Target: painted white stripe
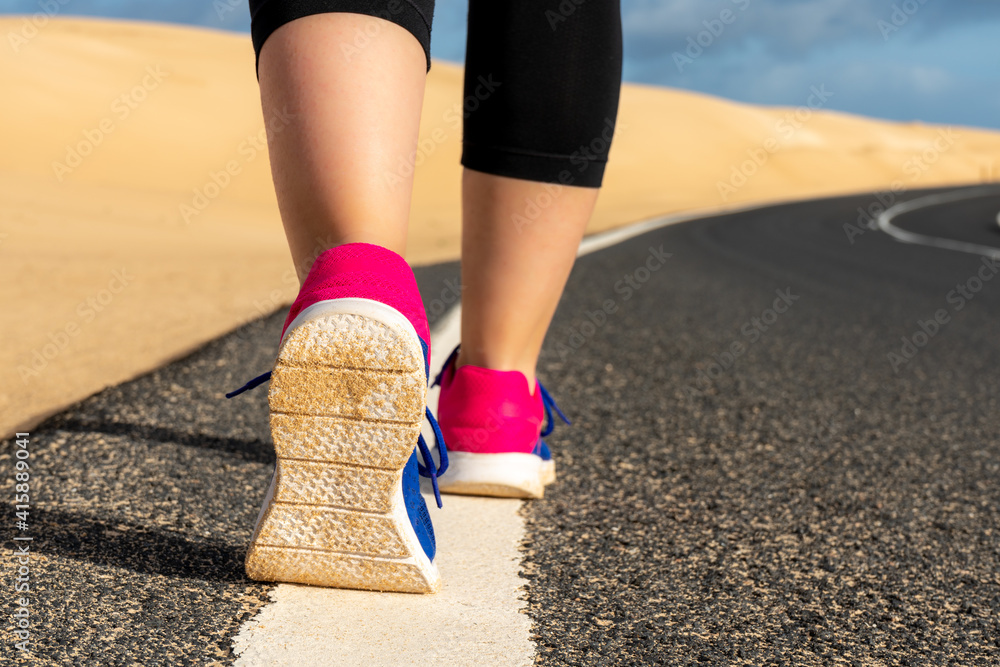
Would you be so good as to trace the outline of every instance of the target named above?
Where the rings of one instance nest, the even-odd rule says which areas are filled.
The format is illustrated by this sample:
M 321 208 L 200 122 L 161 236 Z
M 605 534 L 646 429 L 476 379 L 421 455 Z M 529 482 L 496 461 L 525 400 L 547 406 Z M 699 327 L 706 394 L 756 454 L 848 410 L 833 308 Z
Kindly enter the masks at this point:
M 442 576 L 442 591 L 433 595 L 377 593 L 281 584 L 271 592 L 272 602 L 242 626 L 233 643 L 238 665 L 398 665 L 421 664 L 526 666 L 533 664 L 536 649 L 530 638 L 531 620 L 523 611 L 520 544 L 525 532 L 520 500 L 445 496 L 443 509 L 437 510 L 425 488 L 439 548 L 436 560 Z M 719 213 L 715 212 L 658 217 L 583 239 L 578 255 L 588 254 L 658 228 Z M 460 303 L 445 315 L 432 334 L 432 377 L 459 341 L 461 313 Z M 428 403 L 436 408 L 439 390 L 435 388 L 428 392 Z M 764 207 L 754 206 L 724 212 Z
M 640 221 L 621 227 L 588 236 L 581 242 L 577 256 L 583 256 L 625 241 L 650 231 L 674 224 L 718 216 L 770 208 L 779 205 L 809 200 L 808 199 L 793 199 L 777 202 L 776 201 L 723 208 L 695 210 L 683 213 L 659 216 Z
M 1000 259 L 1000 248 L 921 234 L 902 229 L 893 224 L 893 220 L 903 214 L 924 208 L 976 198 L 1000 195 L 1000 191 L 995 187 L 986 186 L 976 189 L 930 195 L 898 204 L 888 209 L 878 216 L 877 223 L 879 229 L 902 242 L 921 245 L 986 256 L 995 259 Z

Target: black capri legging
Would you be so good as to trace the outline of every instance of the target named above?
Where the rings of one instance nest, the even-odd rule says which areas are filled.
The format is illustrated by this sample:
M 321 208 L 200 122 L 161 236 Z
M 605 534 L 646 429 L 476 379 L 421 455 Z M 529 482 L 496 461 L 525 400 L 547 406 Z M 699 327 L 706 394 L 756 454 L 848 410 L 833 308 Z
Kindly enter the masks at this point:
M 514 178 L 587 187 L 600 187 L 617 115 L 621 80 L 622 46 L 620 0 L 470 0 L 464 86 L 464 113 L 462 165 L 473 170 Z M 422 45 L 430 69 L 430 38 L 434 0 L 250 0 L 252 40 L 258 59 L 262 45 L 274 30 L 295 19 L 318 13 L 343 12 L 371 15 L 391 21 L 410 31 Z

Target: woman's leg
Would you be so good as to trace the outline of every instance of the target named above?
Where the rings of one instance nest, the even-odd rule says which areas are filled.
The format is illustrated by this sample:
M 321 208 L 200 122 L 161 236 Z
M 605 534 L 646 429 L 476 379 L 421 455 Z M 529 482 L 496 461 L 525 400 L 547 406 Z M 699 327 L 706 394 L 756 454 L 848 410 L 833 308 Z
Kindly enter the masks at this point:
M 465 80 L 466 98 L 480 101 L 466 118 L 463 152 L 463 289 L 462 347 L 458 364 L 523 372 L 533 387 L 534 370 L 541 345 L 573 263 L 579 243 L 595 203 L 614 129 L 621 81 L 621 33 L 619 4 L 616 0 L 578 4 L 568 17 L 555 11 L 542 12 L 533 0 L 471 0 Z
M 462 347 L 458 363 L 499 370 L 518 370 L 525 374 L 530 386 L 534 386 L 535 365 L 547 330 L 575 259 L 577 249 L 599 192 L 596 188 L 560 186 L 488 174 L 467 169 L 463 173 L 462 302 Z
M 465 79 L 466 115 L 463 140 L 462 345 L 458 360 L 447 363 L 440 376 L 439 420 L 449 449 L 450 468 L 440 488 L 450 493 L 538 498 L 556 477 L 555 464 L 543 437 L 550 433 L 553 402 L 533 377 L 539 351 L 566 281 L 597 196 L 614 130 L 621 76 L 621 40 L 620 11 L 617 0 L 563 4 L 548 10 L 533 0 L 470 0 Z
M 427 64 L 423 45 L 406 28 L 378 17 L 351 13 L 323 13 L 310 15 L 281 25 L 269 35 L 260 49 L 258 70 L 264 118 L 291 117 L 289 125 L 274 124 L 268 138 L 271 168 L 281 216 L 299 279 L 304 280 L 317 254 L 326 248 L 353 242 L 367 242 L 404 253 L 412 187 L 412 170 L 401 170 L 416 148 Z
M 265 118 L 290 118 L 290 123 L 271 124 L 268 139 L 274 183 L 289 244 L 303 286 L 289 311 L 270 381 L 268 400 L 277 465 L 246 555 L 246 573 L 252 579 L 388 591 L 431 592 L 439 587 L 433 526 L 417 478 L 422 473 L 435 483 L 437 470 L 419 432 L 424 420 L 429 339 L 426 316 L 412 270 L 400 255 L 404 248 L 412 182 L 403 168 L 415 150 L 426 70 L 432 0 L 251 0 L 252 27 Z

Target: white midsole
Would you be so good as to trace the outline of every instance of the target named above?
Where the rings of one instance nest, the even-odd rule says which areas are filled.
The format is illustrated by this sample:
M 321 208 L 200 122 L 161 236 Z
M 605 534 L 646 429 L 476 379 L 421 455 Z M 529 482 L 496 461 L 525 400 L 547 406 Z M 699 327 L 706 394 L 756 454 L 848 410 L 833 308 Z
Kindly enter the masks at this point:
M 475 484 L 492 484 L 518 488 L 533 487 L 544 483 L 554 469 L 553 461 L 543 461 L 540 457 L 533 454 L 517 453 L 503 453 L 489 454 L 448 451 L 449 466 L 447 472 L 439 480 L 439 488 L 446 489 L 452 485 Z

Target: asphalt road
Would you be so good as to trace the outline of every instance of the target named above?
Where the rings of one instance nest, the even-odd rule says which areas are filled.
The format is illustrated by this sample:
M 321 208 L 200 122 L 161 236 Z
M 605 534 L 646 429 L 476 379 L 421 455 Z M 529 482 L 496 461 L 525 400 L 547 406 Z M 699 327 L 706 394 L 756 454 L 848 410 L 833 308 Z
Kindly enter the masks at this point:
M 562 480 L 544 500 L 527 506 L 526 570 L 531 577 L 528 598 L 544 665 L 1000 665 L 1000 432 L 998 364 L 1000 360 L 1000 279 L 983 283 L 967 299 L 954 290 L 977 276 L 983 263 L 977 256 L 900 243 L 878 231 L 847 234 L 873 196 L 780 206 L 668 227 L 584 258 L 578 262 L 546 345 L 541 375 L 576 422 L 552 439 Z M 901 227 L 998 246 L 999 195 L 914 213 L 896 220 Z M 641 285 L 650 247 L 673 255 Z M 584 324 L 607 299 L 616 310 L 600 326 Z M 903 337 L 911 338 L 912 358 L 905 356 Z M 640 287 L 628 294 L 626 274 Z
M 876 230 L 845 231 L 876 198 L 867 196 L 786 205 L 673 225 L 580 259 L 543 352 L 540 375 L 575 423 L 550 437 L 561 478 L 543 501 L 528 504 L 524 566 L 539 665 L 691 664 L 744 665 L 991 665 L 1000 663 L 1000 422 L 997 418 L 1000 280 L 969 284 L 983 265 L 977 256 L 900 243 Z M 267 600 L 269 587 L 245 580 L 241 560 L 273 464 L 264 389 L 225 402 L 221 395 L 270 366 L 284 313 L 276 313 L 144 377 L 100 393 L 36 428 L 31 435 L 32 505 L 29 531 L 7 530 L 3 555 L 9 564 L 14 535 L 31 535 L 31 655 L 15 656 L 7 633 L 0 656 L 29 664 L 198 664 L 231 662 L 230 638 Z M 1000 195 L 904 216 L 895 224 L 916 231 L 1000 246 Z M 417 271 L 431 317 L 454 293 L 456 264 Z M 9 479 L 14 444 L 0 446 L 0 468 Z M 4 597 L 8 620 L 16 605 L 11 591 Z

